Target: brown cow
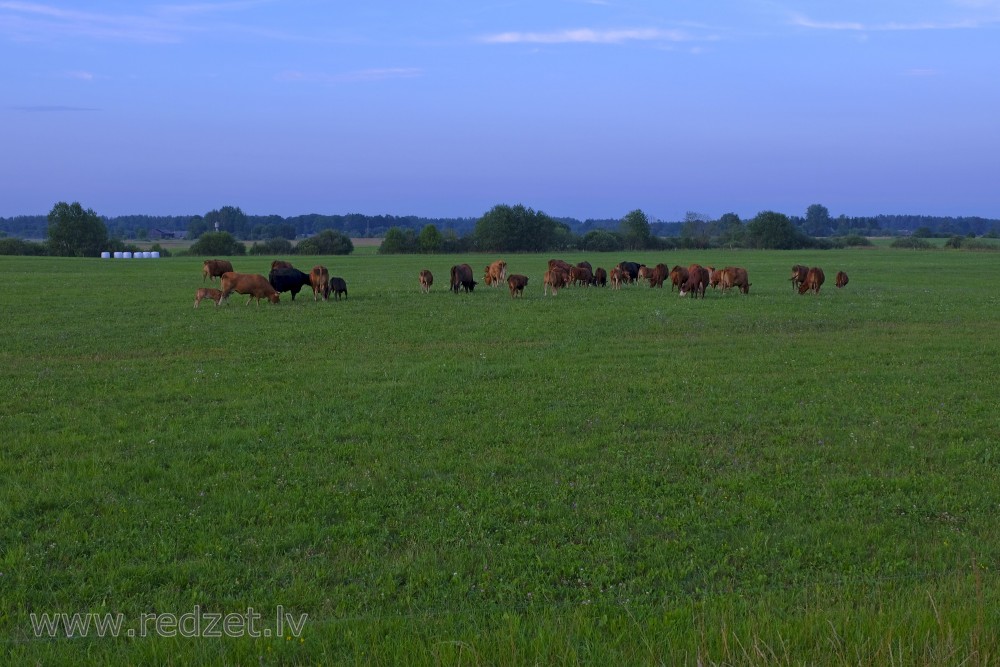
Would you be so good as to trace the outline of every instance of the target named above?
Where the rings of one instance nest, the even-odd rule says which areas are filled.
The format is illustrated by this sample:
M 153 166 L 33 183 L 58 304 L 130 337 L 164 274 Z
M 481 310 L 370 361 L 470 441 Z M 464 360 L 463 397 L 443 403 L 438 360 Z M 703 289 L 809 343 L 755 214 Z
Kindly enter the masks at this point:
M 506 280 L 507 274 L 507 264 L 503 259 L 492 262 L 485 269 L 484 280 L 486 284 L 498 288 Z
M 508 277 L 507 281 L 512 298 L 519 296 L 523 297 L 523 291 L 528 282 L 528 277 L 520 274 L 514 274 Z
M 590 268 L 578 266 L 571 268 L 568 279 L 570 284 L 581 284 L 584 286 L 589 286 L 593 281 L 593 274 Z
M 705 291 L 709 281 L 709 275 L 707 269 L 697 264 L 694 264 L 688 267 L 688 279 L 679 290 L 679 295 L 683 297 L 686 293 L 691 292 L 695 300 L 700 295 L 704 300 Z
M 603 268 L 599 267 L 594 271 L 594 275 L 593 284 L 596 286 L 607 287 L 608 277 L 606 270 Z
M 847 285 L 849 281 L 848 275 L 843 271 L 839 271 L 836 275 L 836 280 L 835 284 L 837 288 L 841 288 Z
M 208 299 L 215 301 L 217 306 L 222 294 L 221 290 L 210 288 L 200 288 L 196 290 L 196 295 L 193 307 L 198 308 L 201 300 Z
M 715 269 L 709 266 L 709 286 L 714 289 L 722 284 L 723 278 L 723 269 Z
M 422 269 L 419 274 L 419 280 L 422 293 L 428 293 L 433 283 L 433 277 L 432 272 L 426 269 Z
M 722 270 L 721 283 L 721 287 L 724 294 L 730 288 L 735 286 L 744 294 L 748 294 L 751 284 L 748 278 L 748 274 L 745 268 L 739 267 L 727 267 Z
M 649 276 L 649 286 L 662 288 L 663 283 L 667 278 L 669 274 L 669 268 L 664 264 L 660 263 L 653 268 Z
M 671 280 L 671 290 L 672 292 L 675 286 L 680 292 L 680 288 L 688 281 L 688 271 L 686 268 L 676 265 L 671 270 L 669 276 Z
M 550 259 L 548 262 L 548 268 L 553 269 L 557 268 L 563 271 L 568 275 L 570 271 L 573 267 L 568 263 L 562 260 L 556 259 Z
M 221 277 L 221 295 L 216 303 L 219 305 L 230 296 L 232 292 L 249 295 L 246 306 L 256 297 L 258 308 L 262 297 L 276 304 L 280 302 L 279 293 L 275 290 L 264 276 L 257 274 L 244 274 L 233 272 L 226 272 Z
M 564 287 L 568 284 L 569 278 L 568 274 L 564 271 L 558 268 L 554 268 L 546 271 L 543 278 L 543 294 L 547 295 L 550 288 L 553 296 L 557 295 L 559 288 Z
M 472 268 L 467 264 L 455 265 L 451 267 L 451 289 L 457 294 L 461 288 L 468 292 L 472 292 L 477 283 L 473 278 Z
M 314 294 L 314 301 L 318 300 L 318 295 L 322 295 L 323 300 L 328 300 L 330 289 L 330 277 L 327 267 L 320 265 L 313 267 L 310 273 L 310 281 Z
M 212 259 L 203 261 L 203 282 L 208 277 L 212 282 L 217 277 L 221 277 L 225 272 L 234 271 L 232 264 L 227 260 Z
M 637 278 L 637 282 L 648 281 L 653 269 L 643 264 L 639 268 Z
M 618 266 L 614 266 L 611 271 L 610 278 L 611 287 L 616 290 L 621 289 L 623 282 L 625 282 L 624 271 Z
M 800 286 L 806 279 L 809 267 L 797 264 L 792 267 L 790 280 L 792 283 L 793 289 L 798 289 Z
M 817 267 L 813 267 L 808 269 L 805 279 L 799 286 L 798 291 L 800 295 L 812 290 L 817 296 L 821 286 L 825 280 L 824 274 L 821 268 Z
M 271 266 L 271 270 L 282 269 L 287 269 L 294 268 L 290 262 L 282 260 L 273 260 Z

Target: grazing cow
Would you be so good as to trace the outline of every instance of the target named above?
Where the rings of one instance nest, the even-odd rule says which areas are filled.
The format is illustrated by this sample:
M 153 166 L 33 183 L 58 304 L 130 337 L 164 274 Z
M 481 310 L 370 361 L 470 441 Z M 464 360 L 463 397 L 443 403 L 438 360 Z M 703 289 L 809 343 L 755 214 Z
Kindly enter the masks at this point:
M 663 283 L 667 278 L 669 274 L 669 268 L 664 264 L 660 263 L 655 266 L 650 273 L 648 278 L 650 287 L 657 287 L 662 288 Z
M 594 270 L 593 267 L 589 261 L 582 261 L 576 264 L 576 266 L 580 268 L 585 268 L 589 270 L 593 273 Z
M 333 293 L 335 300 L 340 300 L 342 294 L 344 298 L 347 298 L 347 285 L 343 278 L 337 277 L 330 277 L 329 282 L 329 290 Z
M 433 283 L 433 276 L 430 270 L 424 269 L 419 272 L 419 279 L 421 291 L 424 293 L 428 293 Z
M 745 268 L 739 267 L 727 267 L 722 270 L 721 287 L 724 294 L 730 288 L 735 286 L 744 294 L 748 294 L 751 284 L 748 278 L 748 274 Z
M 671 281 L 671 291 L 673 291 L 675 286 L 680 291 L 681 287 L 688 281 L 688 271 L 686 268 L 676 265 L 671 269 L 669 276 Z
M 247 306 L 255 297 L 259 308 L 261 298 L 265 298 L 276 304 L 280 302 L 279 294 L 262 274 L 242 274 L 234 272 L 226 272 L 221 277 L 221 293 L 217 305 L 228 299 L 232 292 L 249 295 Z
M 604 268 L 598 267 L 594 272 L 593 284 L 596 286 L 607 287 L 608 277 L 606 270 Z
M 799 294 L 804 294 L 811 290 L 818 296 L 821 286 L 825 280 L 825 275 L 821 268 L 817 267 L 813 267 L 808 269 L 807 273 L 805 278 L 798 288 Z
M 559 288 L 564 287 L 568 285 L 569 277 L 566 272 L 558 268 L 554 268 L 546 271 L 543 278 L 543 294 L 547 295 L 550 288 L 553 296 L 557 295 Z
M 626 283 L 634 283 L 638 280 L 639 272 L 641 265 L 635 262 L 623 261 L 617 265 L 622 270 L 622 280 Z
M 474 279 L 471 267 L 467 264 L 455 265 L 451 267 L 451 289 L 457 294 L 461 288 L 466 292 L 473 292 L 475 285 L 478 284 Z
M 643 264 L 640 265 L 637 277 L 637 281 L 649 281 L 650 275 L 652 274 L 653 268 Z
M 292 295 L 292 301 L 294 301 L 296 296 L 303 286 L 311 286 L 310 275 L 293 268 L 280 268 L 271 270 L 268 276 L 268 281 L 277 292 L 283 292 L 290 291 Z
M 290 262 L 282 260 L 274 260 L 271 264 L 271 270 L 280 269 L 294 268 Z
M 200 288 L 196 290 L 196 295 L 193 307 L 198 308 L 201 300 L 206 299 L 210 299 L 218 304 L 221 299 L 222 294 L 221 290 L 210 288 Z
M 841 288 L 847 285 L 849 281 L 848 275 L 843 271 L 839 271 L 836 275 L 836 280 L 835 284 L 837 288 Z
M 705 291 L 709 281 L 709 275 L 707 269 L 697 264 L 694 264 L 688 267 L 688 278 L 679 291 L 679 295 L 683 297 L 686 293 L 691 292 L 695 300 L 700 295 L 704 300 Z
M 791 272 L 790 282 L 792 282 L 793 289 L 799 289 L 800 286 L 806 279 L 809 267 L 801 265 L 793 265 Z
M 571 268 L 568 279 L 570 284 L 581 284 L 584 286 L 589 286 L 593 281 L 593 272 L 587 267 L 576 266 Z
M 507 281 L 512 298 L 519 296 L 523 297 L 523 292 L 528 282 L 528 277 L 520 274 L 514 274 L 508 277 Z
M 573 267 L 568 263 L 562 260 L 558 259 L 550 259 L 548 262 L 548 269 L 555 269 L 557 268 L 563 271 L 568 275 L 570 271 Z
M 486 284 L 495 287 L 499 287 L 507 279 L 507 263 L 503 260 L 497 260 L 486 266 L 484 278 Z
M 620 289 L 625 279 L 624 277 L 624 273 L 619 266 L 615 266 L 611 271 L 610 278 L 611 287 L 616 290 Z
M 203 261 L 203 283 L 206 278 L 213 282 L 216 277 L 220 278 L 224 273 L 234 271 L 232 264 L 227 260 L 212 259 Z
M 323 300 L 327 300 L 329 295 L 330 290 L 329 283 L 330 277 L 327 267 L 320 265 L 313 267 L 310 273 L 310 283 L 312 287 L 314 295 L 314 301 L 318 300 L 318 295 L 322 295 Z
M 724 270 L 720 269 L 715 269 L 711 267 L 706 267 L 709 268 L 709 286 L 715 289 L 723 280 L 723 274 Z

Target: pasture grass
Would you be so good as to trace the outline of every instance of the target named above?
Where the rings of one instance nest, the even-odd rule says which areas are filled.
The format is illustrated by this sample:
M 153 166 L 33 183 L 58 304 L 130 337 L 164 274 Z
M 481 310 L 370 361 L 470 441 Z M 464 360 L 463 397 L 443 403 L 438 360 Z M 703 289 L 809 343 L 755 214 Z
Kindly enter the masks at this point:
M 303 270 L 322 262 L 349 283 L 347 300 L 314 303 L 310 294 L 256 307 L 235 294 L 226 306 L 192 308 L 201 259 L 123 260 L 1 257 L 0 385 L 6 398 L 0 411 L 0 648 L 13 663 L 242 664 L 989 664 L 997 659 L 1000 425 L 997 413 L 1000 296 L 989 288 L 1000 261 L 989 254 L 868 248 L 819 252 L 566 253 L 607 268 L 621 260 L 745 266 L 753 284 L 749 296 L 712 292 L 697 301 L 660 288 L 571 289 L 543 298 L 541 278 L 548 255 L 507 256 L 511 270 L 531 279 L 523 300 L 481 284 L 472 295 L 446 292 L 449 266 L 467 260 L 480 278 L 487 256 L 294 258 Z M 35 637 L 30 613 L 122 613 L 132 629 L 141 614 L 259 611 L 269 629 L 276 607 L 309 617 L 301 637 Z M 793 263 L 823 266 L 829 279 L 819 296 L 793 294 L 787 278 Z M 238 271 L 266 273 L 271 258 L 234 259 Z M 416 274 L 425 267 L 436 274 L 432 293 L 420 295 Z M 832 286 L 840 268 L 852 278 L 843 291 Z

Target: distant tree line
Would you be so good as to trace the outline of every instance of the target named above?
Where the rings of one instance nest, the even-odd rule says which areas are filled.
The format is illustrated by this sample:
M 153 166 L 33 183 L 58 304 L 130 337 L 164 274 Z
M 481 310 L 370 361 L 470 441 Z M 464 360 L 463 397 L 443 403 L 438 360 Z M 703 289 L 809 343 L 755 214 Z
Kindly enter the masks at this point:
M 832 217 L 827 208 L 817 203 L 808 207 L 804 216 L 791 216 L 766 210 L 746 222 L 733 212 L 717 218 L 689 211 L 682 222 L 655 221 L 638 208 L 617 220 L 556 218 L 522 205 L 498 204 L 479 218 L 438 219 L 354 214 L 341 216 L 309 215 L 290 218 L 246 215 L 239 207 L 225 206 L 200 216 L 122 216 L 109 219 L 79 205 L 59 202 L 47 216 L 0 217 L 0 254 L 94 255 L 104 250 L 136 250 L 121 239 L 153 240 L 171 235 L 196 240 L 189 252 L 196 255 L 269 254 L 346 254 L 353 251 L 351 236 L 382 236 L 381 253 L 447 253 L 471 251 L 524 252 L 575 249 L 599 251 L 712 247 L 794 249 L 867 244 L 866 237 L 892 235 L 910 238 L 948 237 L 947 247 L 972 249 L 977 246 L 964 239 L 1000 236 L 1000 220 L 971 217 L 962 218 L 919 216 Z M 42 244 L 24 239 L 48 239 Z
M 350 237 L 385 237 L 390 229 L 411 230 L 416 235 L 430 224 L 441 234 L 444 242 L 474 234 L 481 218 L 431 218 L 407 216 L 348 214 L 344 215 L 309 214 L 285 218 L 277 215 L 247 215 L 237 206 L 224 206 L 201 215 L 177 216 L 134 215 L 110 217 L 100 216 L 111 239 L 157 240 L 163 233 L 193 240 L 210 231 L 226 231 L 240 241 L 266 241 L 278 238 L 293 240 L 308 237 L 327 229 L 340 232 Z M 882 215 L 863 217 L 831 216 L 827 208 L 815 203 L 801 216 L 788 216 L 791 223 L 805 234 L 812 237 L 917 235 L 918 230 L 943 239 L 953 236 L 1000 236 L 1000 219 L 910 215 Z M 689 211 L 683 221 L 648 220 L 651 234 L 657 237 L 684 238 L 702 241 L 707 237 L 725 237 L 727 227 L 732 227 L 734 213 L 717 218 Z M 0 218 L 0 231 L 12 237 L 41 240 L 47 237 L 49 219 L 43 215 Z M 591 232 L 613 232 L 619 230 L 621 219 L 578 219 L 562 217 L 550 219 L 575 236 L 584 237 Z
M 140 250 L 137 246 L 110 237 L 108 227 L 104 219 L 91 209 L 85 209 L 77 202 L 70 204 L 59 201 L 46 217 L 45 240 L 41 242 L 6 236 L 6 232 L 0 232 L 0 255 L 47 255 L 77 257 L 97 257 L 103 252 Z M 340 232 L 326 229 L 294 245 L 285 238 L 273 238 L 261 243 L 254 243 L 249 250 L 250 254 L 275 254 L 344 255 L 352 252 L 354 247 L 350 237 Z M 198 255 L 244 255 L 248 252 L 245 244 L 228 231 L 204 232 L 184 253 Z M 154 243 L 152 249 L 160 252 L 161 256 L 170 256 L 170 251 Z
M 449 237 L 446 242 L 432 225 L 427 225 L 418 233 L 411 229 L 391 228 L 378 251 L 384 254 L 472 251 L 495 252 L 522 252 L 559 251 L 576 249 L 602 252 L 656 249 L 727 247 L 732 248 L 781 249 L 822 248 L 870 244 L 867 238 L 857 235 L 834 239 L 820 239 L 806 234 L 786 215 L 771 211 L 762 212 L 745 224 L 735 213 L 727 213 L 718 220 L 709 220 L 692 213 L 674 237 L 656 234 L 656 226 L 642 210 L 633 210 L 617 221 L 614 229 L 592 228 L 580 236 L 565 221 L 554 219 L 541 212 L 522 206 L 497 205 L 478 220 L 472 232 L 462 237 Z

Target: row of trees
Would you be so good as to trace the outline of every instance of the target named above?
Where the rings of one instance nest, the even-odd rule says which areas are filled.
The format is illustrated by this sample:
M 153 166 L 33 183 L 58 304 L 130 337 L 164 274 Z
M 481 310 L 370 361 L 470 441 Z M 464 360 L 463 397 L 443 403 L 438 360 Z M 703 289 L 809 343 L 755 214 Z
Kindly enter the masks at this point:
M 335 215 L 310 214 L 284 218 L 277 215 L 248 215 L 237 206 L 224 206 L 202 215 L 186 216 L 152 216 L 138 215 L 102 217 L 111 238 L 156 239 L 161 231 L 194 240 L 209 231 L 227 231 L 241 241 L 264 241 L 276 238 L 295 239 L 313 235 L 327 229 L 339 231 L 348 236 L 385 236 L 390 229 L 412 230 L 416 234 L 430 224 L 444 236 L 465 237 L 474 234 L 479 218 L 422 218 L 414 216 L 365 215 L 361 214 Z M 948 237 L 959 235 L 1000 236 L 1000 220 L 977 217 L 956 217 L 901 215 L 884 215 L 864 217 L 832 216 L 825 206 L 814 204 L 809 206 L 804 216 L 789 215 L 792 224 L 806 235 L 816 237 L 845 236 L 849 234 L 871 236 L 907 235 Z M 689 211 L 683 220 L 674 222 L 648 219 L 653 236 L 687 239 L 722 236 L 723 232 L 717 230 L 730 224 L 729 213 L 719 218 Z M 49 221 L 45 216 L 18 216 L 13 218 L 0 218 L 0 232 L 29 239 L 45 238 Z M 593 231 L 619 231 L 620 219 L 588 219 L 552 218 L 574 235 L 582 237 Z
M 812 237 L 802 232 L 787 215 L 771 211 L 762 212 L 745 224 L 735 213 L 728 213 L 716 221 L 708 222 L 694 216 L 686 222 L 683 235 L 673 238 L 657 236 L 647 215 L 641 209 L 633 210 L 621 218 L 616 230 L 594 229 L 581 236 L 574 234 L 567 225 L 540 212 L 523 206 L 498 205 L 481 217 L 470 235 L 461 238 L 453 234 L 444 236 L 432 225 L 427 225 L 418 233 L 410 229 L 394 228 L 389 230 L 378 252 L 385 254 L 451 252 L 474 250 L 488 252 L 534 252 L 576 249 L 599 251 L 716 247 L 770 249 L 794 249 L 832 247 L 833 243 Z M 865 243 L 864 239 L 856 237 L 854 243 Z
M 109 237 L 107 226 L 102 218 L 91 209 L 85 209 L 77 201 L 71 204 L 60 202 L 54 205 L 47 218 L 47 241 L 43 244 L 15 238 L 0 238 L 0 255 L 49 255 L 73 257 L 98 257 L 102 251 L 135 250 L 139 248 Z M 325 230 L 315 235 L 302 240 L 295 246 L 288 239 L 274 238 L 260 244 L 254 243 L 250 250 L 251 254 L 347 255 L 354 251 L 354 245 L 350 238 L 343 233 L 331 230 Z M 228 232 L 204 232 L 187 252 L 196 255 L 243 255 L 247 253 L 247 246 Z M 164 249 L 154 246 L 158 250 L 166 254 Z

